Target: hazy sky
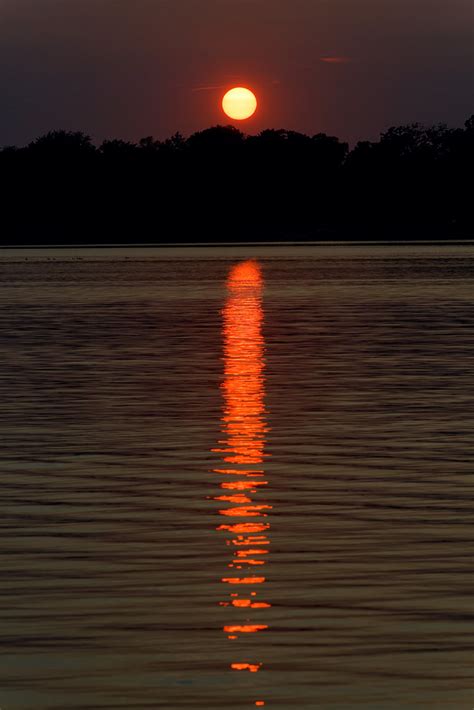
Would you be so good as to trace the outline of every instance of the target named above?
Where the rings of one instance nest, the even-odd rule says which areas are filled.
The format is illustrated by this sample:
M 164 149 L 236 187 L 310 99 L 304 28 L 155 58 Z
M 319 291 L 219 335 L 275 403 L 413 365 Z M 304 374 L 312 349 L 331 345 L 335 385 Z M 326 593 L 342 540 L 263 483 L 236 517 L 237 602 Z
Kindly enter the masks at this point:
M 474 111 L 473 90 L 473 0 L 0 0 L 0 145 L 24 143 L 53 128 L 85 130 L 97 141 L 109 136 L 135 140 L 148 134 L 162 139 L 179 130 L 185 134 L 229 120 L 220 112 L 220 100 L 224 90 L 240 83 L 254 89 L 261 105 L 257 115 L 239 126 L 251 134 L 268 127 L 283 127 L 313 134 L 322 131 L 351 141 L 374 138 L 390 125 L 413 122 L 461 124 Z

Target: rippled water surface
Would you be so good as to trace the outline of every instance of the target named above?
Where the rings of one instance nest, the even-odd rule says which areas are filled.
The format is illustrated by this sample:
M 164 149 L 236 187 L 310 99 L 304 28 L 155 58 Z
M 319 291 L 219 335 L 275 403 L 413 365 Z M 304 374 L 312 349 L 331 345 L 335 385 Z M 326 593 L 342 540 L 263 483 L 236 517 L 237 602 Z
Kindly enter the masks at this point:
M 428 245 L 110 250 L 4 251 L 0 256 L 0 427 L 2 507 L 0 549 L 2 580 L 0 587 L 1 632 L 0 705 L 3 710 L 235 709 L 396 710 L 470 710 L 473 706 L 472 498 L 474 321 L 472 308 L 474 247 Z

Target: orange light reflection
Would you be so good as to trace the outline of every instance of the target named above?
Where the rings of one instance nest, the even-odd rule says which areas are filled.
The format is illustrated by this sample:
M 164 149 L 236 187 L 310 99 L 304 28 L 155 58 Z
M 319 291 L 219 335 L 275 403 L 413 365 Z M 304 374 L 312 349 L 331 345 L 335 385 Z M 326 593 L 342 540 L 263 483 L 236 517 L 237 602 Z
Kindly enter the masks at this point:
M 228 633 L 255 633 L 259 631 L 267 629 L 269 627 L 266 625 L 230 625 L 228 626 L 224 626 L 224 631 Z
M 265 565 L 265 560 L 246 559 L 244 560 L 236 560 L 236 562 L 243 562 L 248 565 L 252 566 Z
M 232 663 L 231 668 L 238 671 L 247 670 L 251 672 L 258 672 L 260 669 L 262 664 L 237 663 Z
M 236 481 L 234 482 L 225 482 L 220 484 L 220 487 L 224 489 L 235 490 L 251 490 L 251 492 L 257 492 L 252 490 L 254 487 L 268 485 L 268 481 Z
M 238 599 L 231 602 L 233 606 L 243 608 L 267 608 L 271 606 L 270 604 L 262 602 L 261 603 L 253 602 L 249 599 Z M 228 605 L 228 602 L 220 602 L 221 605 Z
M 213 472 L 216 473 L 226 475 L 252 476 L 263 476 L 265 471 L 259 470 L 249 470 L 227 469 L 214 469 Z
M 265 536 L 252 536 L 244 537 L 240 535 L 235 539 L 231 541 L 235 546 L 248 545 L 265 545 L 270 544 L 270 540 Z
M 246 496 L 242 494 L 234 494 L 236 495 L 227 496 L 223 496 L 215 497 L 214 500 L 236 503 L 246 503 L 251 502 L 251 499 Z
M 228 578 L 222 578 L 222 582 L 230 584 L 264 584 L 266 577 L 241 577 L 243 578 L 235 577 Z
M 221 510 L 220 509 L 219 513 L 226 516 L 237 517 L 262 517 L 262 514 L 258 511 L 264 510 L 271 509 L 271 506 L 265 505 L 259 505 L 255 506 L 238 507 Z M 267 515 L 263 514 L 264 518 Z
M 254 532 L 261 532 L 269 528 L 270 526 L 269 524 L 255 523 L 245 523 L 241 524 L 227 525 L 222 525 L 218 526 L 217 530 L 227 530 L 231 532 L 239 533 Z
M 255 261 L 247 261 L 232 267 L 227 280 L 228 297 L 223 312 L 224 379 L 221 386 L 224 402 L 221 424 L 222 435 L 212 451 L 220 455 L 223 463 L 232 465 L 213 469 L 214 474 L 238 478 L 220 483 L 219 488 L 236 493 L 215 496 L 214 500 L 230 504 L 218 512 L 225 518 L 246 518 L 243 522 L 219 525 L 216 529 L 228 536 L 227 543 L 237 547 L 228 566 L 238 571 L 266 565 L 270 541 L 266 535 L 270 527 L 270 523 L 252 522 L 248 518 L 267 518 L 273 506 L 254 499 L 268 484 L 268 480 L 257 480 L 266 475 L 262 465 L 268 457 L 265 447 L 268 430 L 264 401 L 265 387 L 265 345 L 262 331 L 263 321 L 262 293 L 263 280 L 260 268 Z M 271 603 L 248 598 L 255 597 L 256 593 L 247 591 L 241 599 L 237 593 L 231 592 L 229 601 L 221 601 L 219 606 L 237 611 L 243 609 L 253 614 L 270 607 Z M 268 629 L 268 625 L 244 618 L 245 623 L 226 624 L 223 628 L 229 639 L 235 640 L 238 634 L 250 634 Z M 262 585 L 267 581 L 265 576 L 246 575 L 244 570 L 240 576 L 222 577 L 222 583 L 232 585 Z M 231 669 L 258 672 L 261 663 L 231 663 Z M 265 701 L 256 701 L 256 705 L 263 705 Z

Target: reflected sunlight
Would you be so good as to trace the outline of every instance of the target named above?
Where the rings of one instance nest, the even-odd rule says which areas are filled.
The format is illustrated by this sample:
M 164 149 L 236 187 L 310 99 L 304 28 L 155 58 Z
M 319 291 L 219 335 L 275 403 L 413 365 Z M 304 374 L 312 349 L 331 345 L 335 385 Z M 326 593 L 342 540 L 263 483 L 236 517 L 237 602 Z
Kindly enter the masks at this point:
M 273 507 L 254 497 L 262 494 L 268 484 L 268 480 L 255 480 L 266 475 L 262 465 L 268 456 L 265 450 L 266 438 L 269 429 L 267 425 L 264 400 L 265 390 L 265 345 L 262 331 L 263 321 L 262 291 L 263 279 L 260 267 L 255 261 L 247 261 L 234 266 L 230 271 L 227 281 L 228 296 L 223 311 L 223 332 L 224 378 L 221 386 L 224 400 L 221 421 L 222 436 L 213 452 L 220 454 L 226 468 L 214 468 L 214 473 L 223 476 L 239 477 L 240 480 L 223 480 L 218 487 L 228 493 L 215 496 L 213 500 L 230 504 L 217 512 L 222 516 L 244 518 L 266 518 Z M 234 524 L 221 524 L 215 529 L 228 535 L 227 545 L 235 546 L 229 566 L 243 572 L 238 576 L 222 577 L 221 582 L 226 585 L 265 585 L 266 577 L 247 574 L 256 566 L 260 568 L 267 564 L 270 541 L 266 535 L 270 527 L 269 523 L 248 521 Z M 247 591 L 241 596 L 233 592 L 219 605 L 229 611 L 237 612 L 241 610 L 259 616 L 263 610 L 272 606 L 269 602 L 255 599 L 256 593 Z M 233 642 L 242 635 L 254 634 L 268 629 L 268 625 L 261 623 L 261 619 L 244 618 L 245 623 L 225 623 L 223 630 Z M 239 662 L 231 663 L 231 669 L 257 672 L 262 667 L 260 662 Z M 257 701 L 258 706 L 264 701 Z
M 260 670 L 261 664 L 236 663 L 232 663 L 231 668 L 235 670 L 247 670 L 251 672 L 256 672 Z

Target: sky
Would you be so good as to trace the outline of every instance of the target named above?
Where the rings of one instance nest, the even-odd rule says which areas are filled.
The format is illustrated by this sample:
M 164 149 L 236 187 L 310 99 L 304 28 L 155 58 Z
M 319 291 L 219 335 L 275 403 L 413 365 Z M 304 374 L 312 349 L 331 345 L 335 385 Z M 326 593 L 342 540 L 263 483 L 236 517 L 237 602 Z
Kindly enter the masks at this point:
M 186 135 L 213 125 L 230 123 L 220 108 L 221 96 L 232 86 L 244 85 L 254 90 L 260 104 L 254 118 L 234 124 L 251 135 L 267 128 L 284 128 L 312 134 L 324 132 L 348 141 L 375 140 L 387 127 L 415 122 L 459 126 L 474 112 L 474 13 L 472 0 L 225 0 L 0 0 L 0 146 L 25 144 L 52 129 L 83 130 L 98 144 L 105 138 L 132 140 L 151 135 L 161 140 L 179 131 Z

